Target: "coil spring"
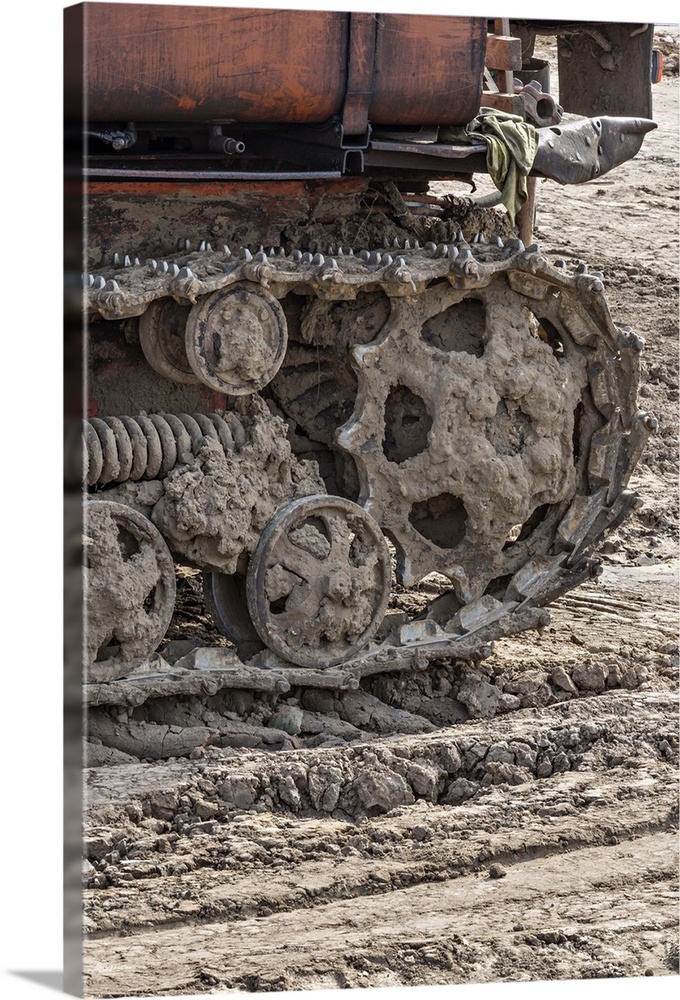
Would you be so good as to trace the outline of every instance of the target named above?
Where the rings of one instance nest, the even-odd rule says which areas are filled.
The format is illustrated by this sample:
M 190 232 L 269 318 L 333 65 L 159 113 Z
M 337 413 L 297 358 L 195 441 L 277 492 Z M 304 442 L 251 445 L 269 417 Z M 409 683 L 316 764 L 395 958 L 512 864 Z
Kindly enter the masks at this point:
M 191 454 L 196 455 L 206 437 L 218 441 L 226 453 L 239 452 L 247 440 L 244 425 L 235 413 L 228 411 L 224 413 L 162 414 L 93 418 L 83 421 L 83 449 L 84 479 L 88 486 L 162 478 Z

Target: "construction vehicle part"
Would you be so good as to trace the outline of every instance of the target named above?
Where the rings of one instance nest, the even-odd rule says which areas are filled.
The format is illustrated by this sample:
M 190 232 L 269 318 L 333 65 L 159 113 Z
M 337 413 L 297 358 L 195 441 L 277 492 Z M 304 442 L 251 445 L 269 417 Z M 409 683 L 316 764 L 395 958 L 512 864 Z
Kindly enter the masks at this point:
M 287 327 L 285 315 L 276 298 L 262 288 L 244 283 L 218 291 L 196 303 L 189 313 L 186 325 L 186 352 L 191 368 L 201 382 L 218 391 L 232 395 L 250 394 L 259 390 L 269 383 L 278 370 L 284 358 L 287 344 Z M 267 259 L 264 254 L 260 254 L 260 264 L 266 265 Z
M 155 302 L 142 316 L 139 323 L 139 340 L 146 360 L 159 375 L 181 384 L 195 384 L 200 380 L 189 363 L 185 346 L 187 318 L 190 312 L 190 306 L 180 304 L 170 298 Z
M 247 578 L 247 601 L 253 623 L 262 640 L 283 659 L 303 667 L 332 667 L 350 659 L 368 644 L 380 626 L 390 597 L 391 577 L 389 549 L 379 527 L 365 510 L 345 498 L 320 495 L 296 500 L 281 509 L 263 531 L 258 547 L 250 559 Z
M 146 517 L 127 506 L 110 501 L 97 499 L 86 502 L 84 521 L 84 583 L 86 634 L 86 681 L 97 683 L 115 680 L 126 675 L 153 653 L 165 635 L 173 613 L 176 589 L 174 563 L 162 535 Z
M 567 112 L 582 115 L 632 116 L 646 118 L 652 117 L 651 67 L 654 25 L 637 23 L 592 23 L 558 29 L 558 50 L 559 100 Z
M 531 174 L 549 177 L 563 184 L 574 184 L 583 183 L 601 175 L 632 158 L 640 150 L 645 134 L 657 127 L 656 123 L 648 119 L 636 118 L 616 118 L 602 117 L 571 122 L 537 130 L 538 147 Z
M 399 240 L 379 249 L 331 246 L 332 257 L 295 250 L 268 256 L 266 267 L 248 274 L 254 292 L 260 281 L 294 319 L 295 334 L 279 372 L 263 392 L 289 422 L 290 438 L 301 457 L 314 456 L 338 496 L 315 495 L 288 500 L 256 539 L 229 553 L 230 572 L 216 572 L 215 553 L 225 549 L 218 537 L 209 550 L 196 543 L 179 509 L 169 521 L 159 513 L 170 481 L 173 493 L 183 497 L 182 475 L 194 480 L 193 462 L 207 444 L 236 459 L 269 412 L 257 393 L 249 397 L 258 413 L 91 418 L 84 426 L 89 479 L 116 491 L 153 473 L 158 483 L 150 516 L 166 531 L 171 549 L 206 570 L 207 605 L 222 632 L 235 643 L 238 653 L 214 653 L 231 659 L 228 674 L 234 684 L 235 664 L 284 668 L 286 662 L 310 669 L 344 665 L 338 684 L 369 671 L 403 669 L 437 656 L 478 656 L 494 638 L 541 622 L 541 606 L 598 570 L 587 554 L 606 530 L 619 522 L 634 499 L 624 488 L 655 419 L 635 409 L 640 341 L 629 328 L 613 325 L 603 295 L 602 276 L 580 264 L 573 272 L 517 240 L 466 241 L 461 232 L 453 243 L 419 245 L 417 240 Z M 253 254 L 203 250 L 189 256 L 193 276 L 180 287 L 171 269 L 161 275 L 139 265 L 126 269 L 115 294 L 115 316 L 137 315 L 181 288 L 196 304 L 241 284 Z M 347 509 L 375 546 L 370 587 L 375 603 L 366 634 L 337 637 L 347 582 L 355 576 L 332 551 L 329 523 L 341 525 Z M 374 520 L 395 544 L 399 584 L 410 585 L 436 570 L 452 582 L 418 617 L 381 643 L 374 640 L 389 595 L 382 534 Z M 92 283 L 86 293 L 91 308 L 109 312 L 113 299 Z M 147 444 L 129 455 L 119 425 L 137 428 Z M 234 493 L 234 502 L 248 508 L 249 496 Z M 159 438 L 149 466 L 149 442 Z M 319 551 L 309 573 L 310 547 Z M 206 453 L 213 470 L 218 452 Z M 303 598 L 301 616 L 292 607 Z

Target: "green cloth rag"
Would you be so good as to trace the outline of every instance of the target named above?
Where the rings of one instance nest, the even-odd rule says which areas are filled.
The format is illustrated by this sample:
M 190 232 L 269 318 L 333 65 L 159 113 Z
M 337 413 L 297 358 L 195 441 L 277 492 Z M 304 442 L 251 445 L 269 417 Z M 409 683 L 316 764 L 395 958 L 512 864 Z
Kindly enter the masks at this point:
M 477 116 L 468 125 L 460 127 L 440 127 L 438 141 L 457 143 L 473 143 L 484 142 L 487 147 L 486 159 L 488 172 L 494 183 L 501 192 L 501 199 L 508 212 L 512 226 L 517 214 L 527 198 L 527 177 L 533 164 L 538 145 L 535 127 L 525 121 L 519 116 L 499 111 L 492 108 L 482 108 Z

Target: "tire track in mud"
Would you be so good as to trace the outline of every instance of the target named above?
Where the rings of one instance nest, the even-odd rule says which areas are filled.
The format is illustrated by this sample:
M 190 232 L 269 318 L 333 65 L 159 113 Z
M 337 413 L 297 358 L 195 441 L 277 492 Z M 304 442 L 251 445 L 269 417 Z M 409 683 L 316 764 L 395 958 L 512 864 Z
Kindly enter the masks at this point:
M 293 839 L 286 827 L 277 823 L 265 828 L 257 821 L 240 824 L 238 845 L 223 845 L 223 853 L 235 850 L 248 874 L 238 875 L 222 868 L 219 850 L 206 858 L 200 832 L 192 834 L 195 870 L 183 875 L 167 875 L 162 861 L 130 859 L 109 876 L 111 886 L 125 890 L 119 902 L 88 899 L 92 940 L 103 938 L 121 929 L 198 924 L 218 919 L 231 921 L 315 907 L 336 900 L 386 894 L 409 887 L 458 879 L 502 865 L 510 866 L 603 845 L 612 845 L 672 829 L 677 821 L 675 797 L 662 791 L 663 780 L 633 779 L 625 773 L 596 785 L 592 774 L 556 778 L 551 788 L 532 791 L 515 789 L 514 795 L 523 797 L 521 804 L 498 806 L 505 789 L 475 805 L 475 818 L 488 832 L 469 832 L 465 827 L 471 821 L 470 806 L 452 820 L 445 809 L 412 809 L 407 822 L 405 812 L 392 815 L 386 823 L 373 821 L 350 830 L 330 822 L 322 835 L 315 820 L 301 820 Z M 285 844 L 264 861 L 262 844 L 279 839 Z M 313 860 L 316 848 L 336 859 L 332 866 Z M 630 799 L 643 808 L 645 818 L 631 817 Z M 621 818 L 612 815 L 612 804 L 624 802 Z M 161 901 L 160 891 L 166 899 L 183 900 L 182 906 Z M 293 857 L 283 865 L 277 860 L 285 852 Z M 544 829 L 546 817 L 551 826 L 548 837 Z M 519 816 L 521 829 L 511 828 Z M 587 825 L 581 825 L 587 809 Z
M 209 747 L 201 758 L 94 768 L 87 773 L 89 789 L 85 905 L 88 988 L 93 992 L 210 992 L 217 988 L 255 990 L 420 984 L 672 973 L 673 959 L 677 807 L 677 696 L 666 688 L 675 675 L 668 636 L 677 584 L 673 565 L 607 569 L 602 582 L 564 597 L 552 607 L 554 625 L 529 647 L 524 638 L 503 640 L 491 660 L 499 671 L 520 663 L 522 676 L 603 665 L 621 681 L 634 666 L 634 688 L 565 696 L 565 700 L 412 735 L 364 734 L 362 740 L 325 748 L 268 752 Z M 608 606 L 627 621 L 611 630 Z M 154 953 L 154 970 L 147 970 L 149 949 Z M 372 927 L 383 928 L 377 947 Z
M 538 856 L 504 868 L 497 865 L 482 874 L 470 874 L 361 897 L 361 920 L 357 919 L 356 897 L 323 902 L 312 910 L 279 912 L 236 922 L 208 921 L 191 929 L 192 951 L 187 956 L 184 925 L 129 931 L 119 943 L 109 936 L 87 942 L 89 989 L 107 995 L 107 982 L 137 995 L 150 989 L 197 992 L 201 987 L 279 989 L 364 985 L 367 972 L 373 985 L 408 985 L 416 964 L 419 971 L 418 982 L 477 982 L 520 978 L 518 968 L 532 978 L 655 974 L 668 973 L 676 918 L 676 883 L 675 836 L 671 833 L 654 833 L 606 847 L 585 847 L 579 852 L 578 865 L 572 865 L 568 854 Z M 149 948 L 160 971 L 148 972 Z M 655 916 L 649 924 L 649 905 L 653 900 Z
M 318 765 L 319 753 L 269 755 L 253 753 L 228 765 L 215 761 L 166 766 L 161 783 L 157 771 L 141 764 L 136 787 L 129 780 L 112 796 L 110 779 L 104 790 L 93 789 L 92 819 L 100 818 L 88 837 L 88 919 L 93 933 L 147 924 L 212 918 L 241 919 L 255 913 L 314 906 L 329 899 L 388 892 L 418 883 L 458 877 L 494 863 L 509 863 L 616 841 L 667 828 L 676 821 L 677 795 L 673 780 L 675 698 L 668 695 L 618 692 L 545 710 L 462 727 L 443 742 L 439 734 L 385 741 L 379 760 L 371 747 L 345 748 L 321 754 L 328 774 L 343 773 L 355 816 L 337 810 L 329 817 L 305 795 L 301 769 L 306 759 L 311 774 Z M 246 811 L 234 803 L 234 791 L 266 779 L 266 793 Z M 411 779 L 411 803 L 398 804 L 402 774 Z M 291 787 L 297 789 L 297 808 L 291 805 Z M 372 792 L 371 807 L 366 808 L 366 786 Z M 172 899 L 186 900 L 179 913 Z M 597 706 L 597 722 L 586 721 Z M 442 777 L 444 760 L 453 770 Z M 277 788 L 282 798 L 268 803 Z

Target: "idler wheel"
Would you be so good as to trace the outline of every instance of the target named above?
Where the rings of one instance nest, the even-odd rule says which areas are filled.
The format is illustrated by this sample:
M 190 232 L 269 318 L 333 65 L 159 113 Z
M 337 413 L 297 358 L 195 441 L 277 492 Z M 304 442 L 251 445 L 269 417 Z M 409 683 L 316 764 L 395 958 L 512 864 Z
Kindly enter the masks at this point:
M 303 667 L 327 667 L 342 663 L 357 653 L 373 638 L 384 616 L 390 595 L 391 571 L 389 550 L 379 526 L 365 510 L 347 499 L 324 495 L 316 495 L 293 501 L 281 508 L 267 526 L 250 561 L 247 576 L 247 601 L 253 625 L 266 645 L 284 659 Z
M 85 508 L 84 589 L 86 618 L 85 623 L 85 653 L 86 681 L 105 682 L 129 675 L 158 647 L 168 628 L 174 609 L 176 586 L 173 558 L 161 534 L 148 518 L 128 507 L 115 502 L 99 500 L 88 502 Z
M 187 358 L 185 343 L 186 322 L 191 307 L 181 305 L 169 297 L 152 302 L 139 320 L 139 335 L 141 348 L 148 363 L 158 374 L 174 382 L 181 384 L 197 384 L 200 380 L 191 367 Z
M 186 325 L 186 351 L 191 368 L 202 382 L 215 390 L 231 395 L 244 395 L 259 391 L 270 382 L 282 364 L 287 348 L 287 324 L 283 310 L 277 299 L 264 289 L 243 282 L 209 295 L 191 308 Z

